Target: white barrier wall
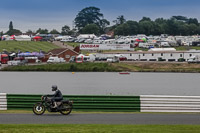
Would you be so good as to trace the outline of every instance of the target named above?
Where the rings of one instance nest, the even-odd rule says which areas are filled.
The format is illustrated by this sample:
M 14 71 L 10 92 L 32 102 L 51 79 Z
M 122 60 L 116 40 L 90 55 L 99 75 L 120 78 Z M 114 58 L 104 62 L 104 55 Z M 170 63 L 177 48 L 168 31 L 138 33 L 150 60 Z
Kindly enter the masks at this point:
M 0 93 L 0 110 L 7 110 L 7 100 L 6 93 Z
M 174 96 L 156 95 L 142 95 L 140 96 L 141 108 L 141 112 L 200 112 L 200 96 Z

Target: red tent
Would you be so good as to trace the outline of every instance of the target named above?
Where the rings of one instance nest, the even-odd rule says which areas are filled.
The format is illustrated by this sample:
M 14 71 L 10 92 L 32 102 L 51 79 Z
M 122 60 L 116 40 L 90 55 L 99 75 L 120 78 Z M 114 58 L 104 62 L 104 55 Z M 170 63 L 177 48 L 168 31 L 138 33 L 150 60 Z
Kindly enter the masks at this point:
M 10 38 L 12 40 L 16 39 L 15 38 L 15 35 L 11 35 Z
M 33 38 L 35 41 L 39 41 L 42 40 L 42 37 L 38 36 L 36 36 Z

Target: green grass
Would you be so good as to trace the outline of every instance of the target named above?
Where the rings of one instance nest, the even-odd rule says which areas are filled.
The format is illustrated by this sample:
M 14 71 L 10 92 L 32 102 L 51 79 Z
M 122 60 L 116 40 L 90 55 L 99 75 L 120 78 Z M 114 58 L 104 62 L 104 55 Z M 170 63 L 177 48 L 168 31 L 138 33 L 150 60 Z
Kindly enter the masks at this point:
M 129 62 L 127 63 L 114 63 L 111 65 L 115 68 L 117 68 L 117 70 L 122 71 L 139 72 L 182 72 L 199 73 L 200 71 L 200 64 L 194 64 L 182 63 L 174 62 L 176 63 L 164 62 Z
M 192 49 L 200 50 L 200 47 L 196 46 L 181 46 L 177 47 L 173 47 L 178 51 L 186 51 Z M 135 51 L 141 50 L 143 51 L 147 51 L 150 49 L 144 48 L 137 48 L 139 47 L 135 48 Z
M 69 45 L 75 48 L 75 47 L 81 45 L 79 44 L 83 44 L 85 43 L 81 43 L 71 42 L 65 42 L 65 44 Z
M 24 125 L 18 124 L 17 125 L 11 124 L 2 124 L 4 125 L 0 125 L 0 132 L 3 133 L 51 133 L 199 133 L 200 129 L 200 125 L 114 125 L 96 124 L 44 124 L 46 125 L 38 124 L 28 124 Z
M 66 64 L 48 64 L 42 65 L 22 66 L 13 66 L 7 67 L 1 70 L 4 71 L 61 71 L 78 72 L 111 72 L 118 71 L 117 68 L 112 67 L 109 63 L 70 63 Z
M 0 52 L 4 51 L 5 50 L 9 52 L 14 51 L 14 52 L 18 52 L 18 50 L 19 50 L 23 52 L 29 51 L 30 52 L 39 52 L 41 50 L 47 52 L 50 50 L 54 49 L 55 48 L 59 48 L 58 46 L 54 45 L 51 43 L 43 41 L 42 42 L 38 41 L 39 42 L 29 41 L 0 41 Z
M 136 46 L 135 51 L 143 50 L 141 51 L 148 51 L 150 49 L 146 48 L 142 48 L 137 47 Z
M 196 73 L 200 73 L 200 64 L 195 64 L 181 63 L 175 62 L 177 63 L 159 62 L 122 62 L 118 63 L 79 63 L 51 64 L 40 65 L 18 66 L 11 66 L 3 68 L 1 71 L 57 71 L 76 72 L 119 72 L 123 71 L 136 72 L 185 72 Z
M 180 47 L 175 47 L 177 51 L 186 51 L 192 49 L 200 50 L 200 47 L 196 46 L 178 46 Z

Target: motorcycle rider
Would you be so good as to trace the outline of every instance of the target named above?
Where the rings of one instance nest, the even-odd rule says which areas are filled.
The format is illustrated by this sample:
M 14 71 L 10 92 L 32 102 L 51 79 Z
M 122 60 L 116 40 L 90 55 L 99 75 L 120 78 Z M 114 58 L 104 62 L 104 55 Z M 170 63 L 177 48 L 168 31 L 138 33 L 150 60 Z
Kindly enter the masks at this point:
M 57 106 L 57 102 L 61 101 L 62 99 L 63 101 L 63 97 L 61 92 L 58 88 L 57 85 L 52 85 L 52 91 L 54 91 L 56 92 L 52 95 L 48 95 L 46 96 L 52 97 L 51 100 L 51 101 L 54 105 L 53 109 L 54 108 L 57 108 L 58 104 Z

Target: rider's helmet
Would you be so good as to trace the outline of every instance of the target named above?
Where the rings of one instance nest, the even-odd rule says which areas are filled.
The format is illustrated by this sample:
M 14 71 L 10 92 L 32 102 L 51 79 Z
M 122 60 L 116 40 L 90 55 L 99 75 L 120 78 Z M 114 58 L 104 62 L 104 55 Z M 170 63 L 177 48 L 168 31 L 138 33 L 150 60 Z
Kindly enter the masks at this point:
M 56 91 L 57 89 L 57 85 L 52 85 L 52 91 Z

